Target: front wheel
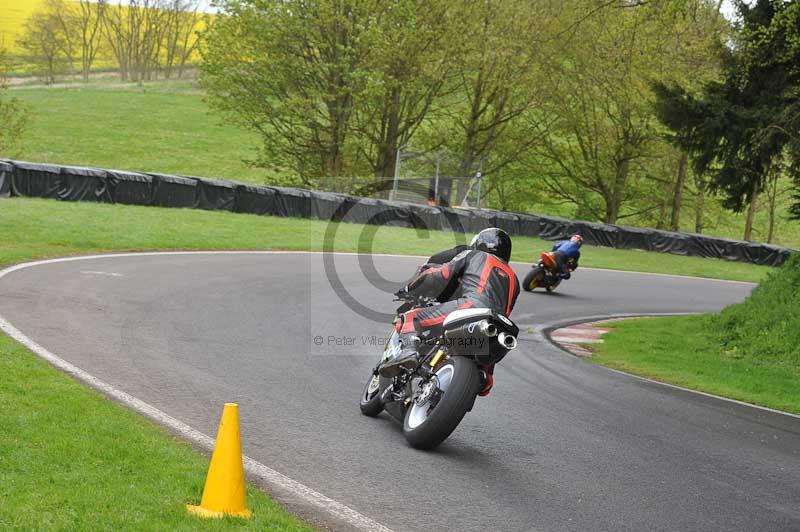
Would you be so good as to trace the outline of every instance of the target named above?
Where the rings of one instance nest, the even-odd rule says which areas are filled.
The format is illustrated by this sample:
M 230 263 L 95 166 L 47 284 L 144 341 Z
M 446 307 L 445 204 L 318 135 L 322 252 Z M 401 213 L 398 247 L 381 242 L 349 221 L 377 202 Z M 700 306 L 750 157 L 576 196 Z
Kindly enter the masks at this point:
M 432 378 L 419 386 L 406 413 L 403 429 L 404 435 L 411 446 L 420 449 L 431 449 L 437 446 L 450 435 L 473 405 L 480 387 L 480 373 L 475 363 L 463 357 L 453 357 L 438 366 Z
M 369 380 L 368 380 L 361 397 L 360 404 L 360 409 L 363 414 L 370 417 L 374 417 L 381 413 L 384 408 L 381 399 L 381 377 L 378 375 L 372 375 Z
M 532 268 L 525 277 L 523 281 L 523 289 L 526 291 L 532 291 L 538 286 L 540 286 L 545 277 L 545 273 L 543 269 L 537 265 Z

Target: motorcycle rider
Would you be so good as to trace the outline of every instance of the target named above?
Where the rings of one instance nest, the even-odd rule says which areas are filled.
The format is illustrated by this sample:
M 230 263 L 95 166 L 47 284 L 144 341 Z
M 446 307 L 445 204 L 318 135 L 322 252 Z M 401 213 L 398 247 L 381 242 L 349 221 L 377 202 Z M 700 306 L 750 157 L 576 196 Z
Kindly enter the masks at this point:
M 571 278 L 571 273 L 577 269 L 580 256 L 580 248 L 583 242 L 583 237 L 579 234 L 574 234 L 567 240 L 555 243 L 550 253 L 546 253 L 542 254 L 542 259 L 546 265 L 555 270 L 560 277 L 565 280 Z
M 440 265 L 430 264 L 426 267 L 420 268 L 420 272 L 401 290 L 395 294 L 404 299 L 420 296 L 432 297 L 438 301 L 447 301 L 437 305 L 413 309 L 402 314 L 395 325 L 405 348 L 410 352 L 401 355 L 390 365 L 394 367 L 417 357 L 416 346 L 427 338 L 434 338 L 440 334 L 442 324 L 452 311 L 470 308 L 488 308 L 506 316 L 510 315 L 520 291 L 520 284 L 514 271 L 509 265 L 512 245 L 510 236 L 503 230 L 496 228 L 487 228 L 475 235 L 468 248 L 459 252 L 450 260 Z M 482 387 L 479 395 L 486 396 L 493 386 L 494 364 L 482 367 Z M 431 258 L 448 257 L 448 250 Z

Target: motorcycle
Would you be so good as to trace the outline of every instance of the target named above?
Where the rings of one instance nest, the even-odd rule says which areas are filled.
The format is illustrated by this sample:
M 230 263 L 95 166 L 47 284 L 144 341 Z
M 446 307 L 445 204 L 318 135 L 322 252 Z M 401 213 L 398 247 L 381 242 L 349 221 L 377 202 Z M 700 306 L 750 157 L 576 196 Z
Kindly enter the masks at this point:
M 563 280 L 558 271 L 558 267 L 551 253 L 543 252 L 540 257 L 540 259 L 524 277 L 522 285 L 523 290 L 530 292 L 539 287 L 544 288 L 549 293 L 554 291 Z
M 401 353 L 407 354 L 396 328 L 392 332 L 379 362 L 374 368 L 360 398 L 360 409 L 364 415 L 374 417 L 384 411 L 403 424 L 403 434 L 410 445 L 419 449 L 433 449 L 449 437 L 472 407 L 482 387 L 481 366 L 498 362 L 509 352 L 517 347 L 518 328 L 510 319 L 487 308 L 470 308 L 451 312 L 443 323 L 441 335 L 429 338 L 412 335 L 417 355 L 401 358 Z M 398 310 L 398 317 L 407 310 L 436 304 L 427 297 L 405 302 Z

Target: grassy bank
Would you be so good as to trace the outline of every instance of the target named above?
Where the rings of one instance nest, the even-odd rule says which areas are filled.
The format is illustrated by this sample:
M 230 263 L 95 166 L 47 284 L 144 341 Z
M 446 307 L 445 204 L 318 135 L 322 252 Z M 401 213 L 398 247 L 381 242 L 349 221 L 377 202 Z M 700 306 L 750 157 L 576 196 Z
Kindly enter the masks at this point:
M 36 258 L 108 251 L 197 249 L 204 250 L 246 250 L 269 249 L 294 250 L 322 250 L 326 231 L 331 223 L 325 221 L 248 215 L 210 211 L 64 202 L 49 200 L 17 198 L 0 202 L 0 233 L 5 237 L 0 242 L 0 265 Z M 772 269 L 750 264 L 631 250 L 584 246 L 581 266 L 697 276 L 755 282 Z M 470 236 L 438 231 L 419 233 L 411 229 L 343 223 L 338 225 L 334 245 L 336 251 L 426 255 L 467 240 Z M 534 262 L 541 250 L 549 249 L 553 244 L 529 237 L 514 237 L 513 260 L 524 262 Z
M 26 160 L 176 174 L 226 178 L 249 182 L 266 182 L 265 171 L 251 168 L 245 161 L 256 157 L 259 141 L 256 135 L 233 126 L 222 124 L 220 117 L 209 113 L 202 94 L 193 81 L 152 82 L 142 87 L 106 80 L 85 85 L 78 84 L 69 88 L 16 88 L 13 93 L 30 107 L 30 121 L 18 157 Z
M 592 345 L 594 353 L 590 360 L 609 367 L 661 381 L 773 408 L 800 413 L 800 367 L 746 357 L 738 357 L 724 350 L 714 329 L 712 316 L 688 316 L 681 317 L 647 318 L 614 323 L 611 332 L 604 335 L 602 344 Z
M 651 318 L 620 322 L 613 325 L 613 331 L 604 336 L 604 343 L 597 345 L 592 360 L 603 365 L 668 382 L 765 406 L 800 413 L 800 300 L 800 257 L 794 256 L 785 266 L 769 275 L 753 292 L 745 302 L 730 306 L 718 314 L 684 317 Z
M 247 522 L 229 519 L 206 521 L 187 515 L 184 504 L 198 504 L 202 491 L 208 460 L 185 443 L 176 440 L 140 417 L 66 377 L 5 336 L 0 335 L 0 417 L 3 429 L 0 433 L 0 530 L 286 530 L 311 530 L 287 513 L 260 491 L 252 488 L 248 490 L 248 503 L 255 517 Z

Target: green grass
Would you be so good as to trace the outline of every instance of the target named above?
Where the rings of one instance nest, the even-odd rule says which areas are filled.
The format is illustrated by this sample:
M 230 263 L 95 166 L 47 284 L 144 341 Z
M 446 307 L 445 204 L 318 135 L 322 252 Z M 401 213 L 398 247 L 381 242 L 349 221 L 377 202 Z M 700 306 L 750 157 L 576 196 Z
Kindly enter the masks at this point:
M 206 250 L 247 250 L 268 249 L 291 250 L 322 250 L 326 230 L 330 224 L 326 221 L 234 214 L 225 212 L 116 205 L 59 202 L 51 200 L 14 198 L 0 202 L 0 232 L 4 237 L 0 242 L 0 265 L 36 258 L 110 251 L 195 249 Z M 773 269 L 751 264 L 630 250 L 583 246 L 581 266 L 676 274 L 746 281 L 756 281 Z M 410 229 L 342 223 L 338 224 L 334 244 L 336 251 L 426 255 L 468 240 L 469 236 L 440 231 L 418 232 Z M 533 262 L 541 250 L 549 249 L 553 244 L 529 237 L 514 237 L 513 261 Z
M 608 366 L 701 390 L 771 407 L 800 413 L 800 300 L 800 255 L 795 255 L 780 268 L 770 273 L 744 302 L 727 307 L 720 313 L 701 316 L 656 318 L 622 322 L 613 326 L 614 331 L 604 336 L 605 343 L 598 345 L 592 360 Z
M 800 413 L 800 365 L 789 364 L 785 361 L 751 356 L 737 356 L 725 350 L 715 327 L 713 315 L 652 318 L 621 321 L 611 325 L 612 331 L 603 336 L 604 342 L 593 346 L 594 353 L 590 360 L 602 365 L 665 382 L 790 412 Z
M 256 135 L 233 126 L 223 125 L 219 116 L 210 114 L 195 83 L 191 81 L 155 82 L 139 87 L 134 84 L 123 84 L 106 80 L 82 86 L 78 84 L 67 88 L 36 88 L 22 87 L 12 90 L 13 94 L 29 106 L 31 119 L 19 152 L 13 155 L 23 160 L 211 177 L 223 177 L 240 181 L 262 183 L 268 179 L 265 171 L 250 167 L 245 161 L 256 157 L 260 142 Z
M 0 335 L 0 423 L 0 529 L 7 530 L 311 530 L 306 525 L 289 515 L 262 492 L 253 488 L 248 489 L 248 506 L 254 513 L 254 519 L 243 521 L 228 519 L 207 521 L 186 515 L 185 504 L 199 504 L 209 459 L 140 417 L 66 377 L 5 336 Z

